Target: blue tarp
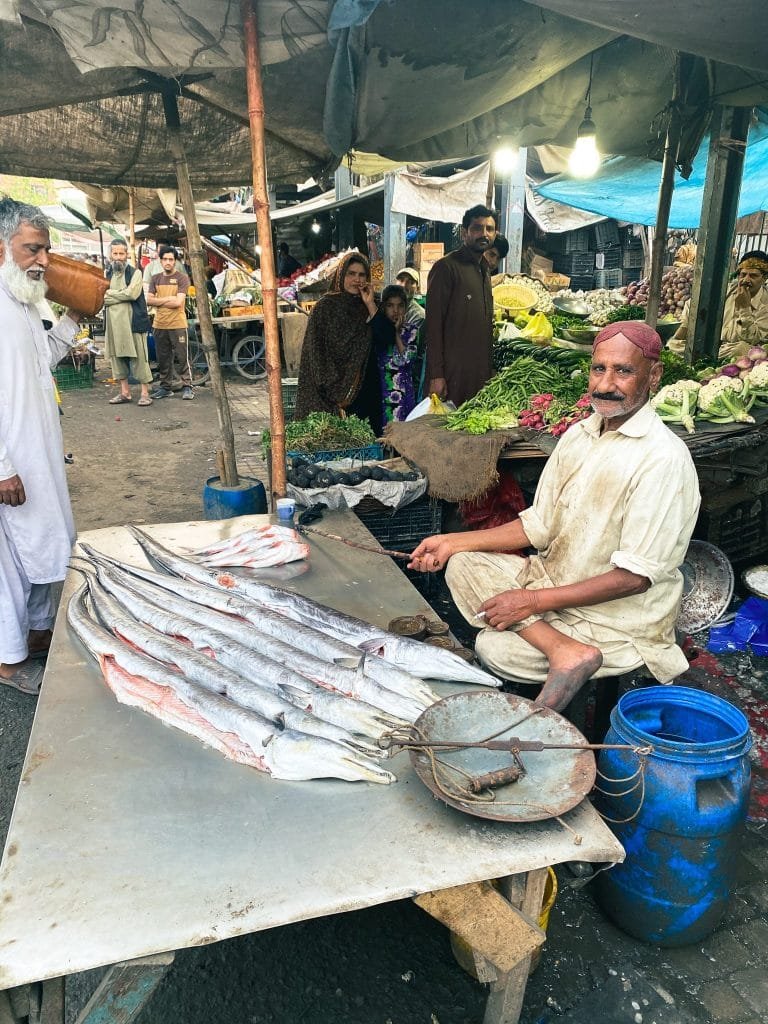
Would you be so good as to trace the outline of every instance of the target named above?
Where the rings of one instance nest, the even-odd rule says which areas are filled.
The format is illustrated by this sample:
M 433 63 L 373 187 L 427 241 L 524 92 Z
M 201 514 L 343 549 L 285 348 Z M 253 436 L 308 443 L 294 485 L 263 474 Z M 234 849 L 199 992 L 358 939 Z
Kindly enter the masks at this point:
M 533 188 L 541 195 L 576 208 L 619 220 L 644 225 L 655 225 L 661 170 L 661 163 L 633 157 L 615 157 L 605 161 L 597 175 L 587 181 L 560 176 Z M 768 211 L 768 124 L 761 120 L 750 129 L 737 216 L 744 216 L 761 211 Z M 693 172 L 687 181 L 676 175 L 669 221 L 670 228 L 690 229 L 699 228 L 709 143 L 706 136 L 694 161 Z

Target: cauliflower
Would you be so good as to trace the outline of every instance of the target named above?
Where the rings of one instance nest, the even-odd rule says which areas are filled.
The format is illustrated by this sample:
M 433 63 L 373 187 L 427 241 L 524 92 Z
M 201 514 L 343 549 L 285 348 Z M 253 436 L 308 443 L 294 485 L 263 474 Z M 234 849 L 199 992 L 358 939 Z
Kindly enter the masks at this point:
M 702 418 L 718 423 L 755 423 L 754 418 L 749 415 L 749 410 L 755 399 L 745 381 L 737 377 L 720 376 L 713 379 L 701 387 L 698 394 L 698 403 L 699 413 Z
M 750 392 L 762 403 L 768 401 L 768 361 L 761 361 L 753 366 L 746 375 L 744 379 L 749 388 Z
M 663 387 L 652 399 L 651 404 L 661 419 L 667 422 L 682 424 L 690 435 L 695 431 L 693 418 L 696 410 L 698 394 L 701 386 L 699 382 L 691 380 L 681 380 Z

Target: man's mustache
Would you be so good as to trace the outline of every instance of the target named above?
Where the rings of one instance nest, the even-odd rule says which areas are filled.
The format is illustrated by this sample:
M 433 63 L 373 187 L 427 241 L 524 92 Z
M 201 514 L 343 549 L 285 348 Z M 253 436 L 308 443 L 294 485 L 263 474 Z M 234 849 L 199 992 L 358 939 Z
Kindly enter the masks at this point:
M 594 400 L 607 401 L 615 401 L 619 402 L 624 400 L 625 396 L 620 394 L 608 393 L 592 392 L 590 397 Z

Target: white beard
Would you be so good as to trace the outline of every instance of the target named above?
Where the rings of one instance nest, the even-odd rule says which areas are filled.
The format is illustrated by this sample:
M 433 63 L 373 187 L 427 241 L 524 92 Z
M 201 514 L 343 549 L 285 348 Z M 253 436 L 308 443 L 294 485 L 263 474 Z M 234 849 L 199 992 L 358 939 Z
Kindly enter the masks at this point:
M 46 294 L 48 286 L 44 279 L 34 280 L 23 270 L 22 270 L 8 254 L 0 267 L 0 277 L 10 292 L 17 301 L 27 305 L 34 305 L 43 300 Z

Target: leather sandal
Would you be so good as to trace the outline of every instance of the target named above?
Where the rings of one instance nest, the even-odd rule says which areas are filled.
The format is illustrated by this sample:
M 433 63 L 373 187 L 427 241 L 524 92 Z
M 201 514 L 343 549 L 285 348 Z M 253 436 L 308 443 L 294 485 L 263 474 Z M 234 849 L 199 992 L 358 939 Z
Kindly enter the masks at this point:
M 38 661 L 27 661 L 18 666 L 10 678 L 0 677 L 0 684 L 8 686 L 22 693 L 38 696 L 45 668 L 44 662 Z
M 131 396 L 126 396 L 119 394 L 109 399 L 108 404 L 114 405 L 125 404 L 130 403 L 132 400 Z
M 145 397 L 143 396 L 138 399 L 137 406 L 141 407 L 145 407 L 149 406 L 153 404 L 153 399 L 148 396 Z

